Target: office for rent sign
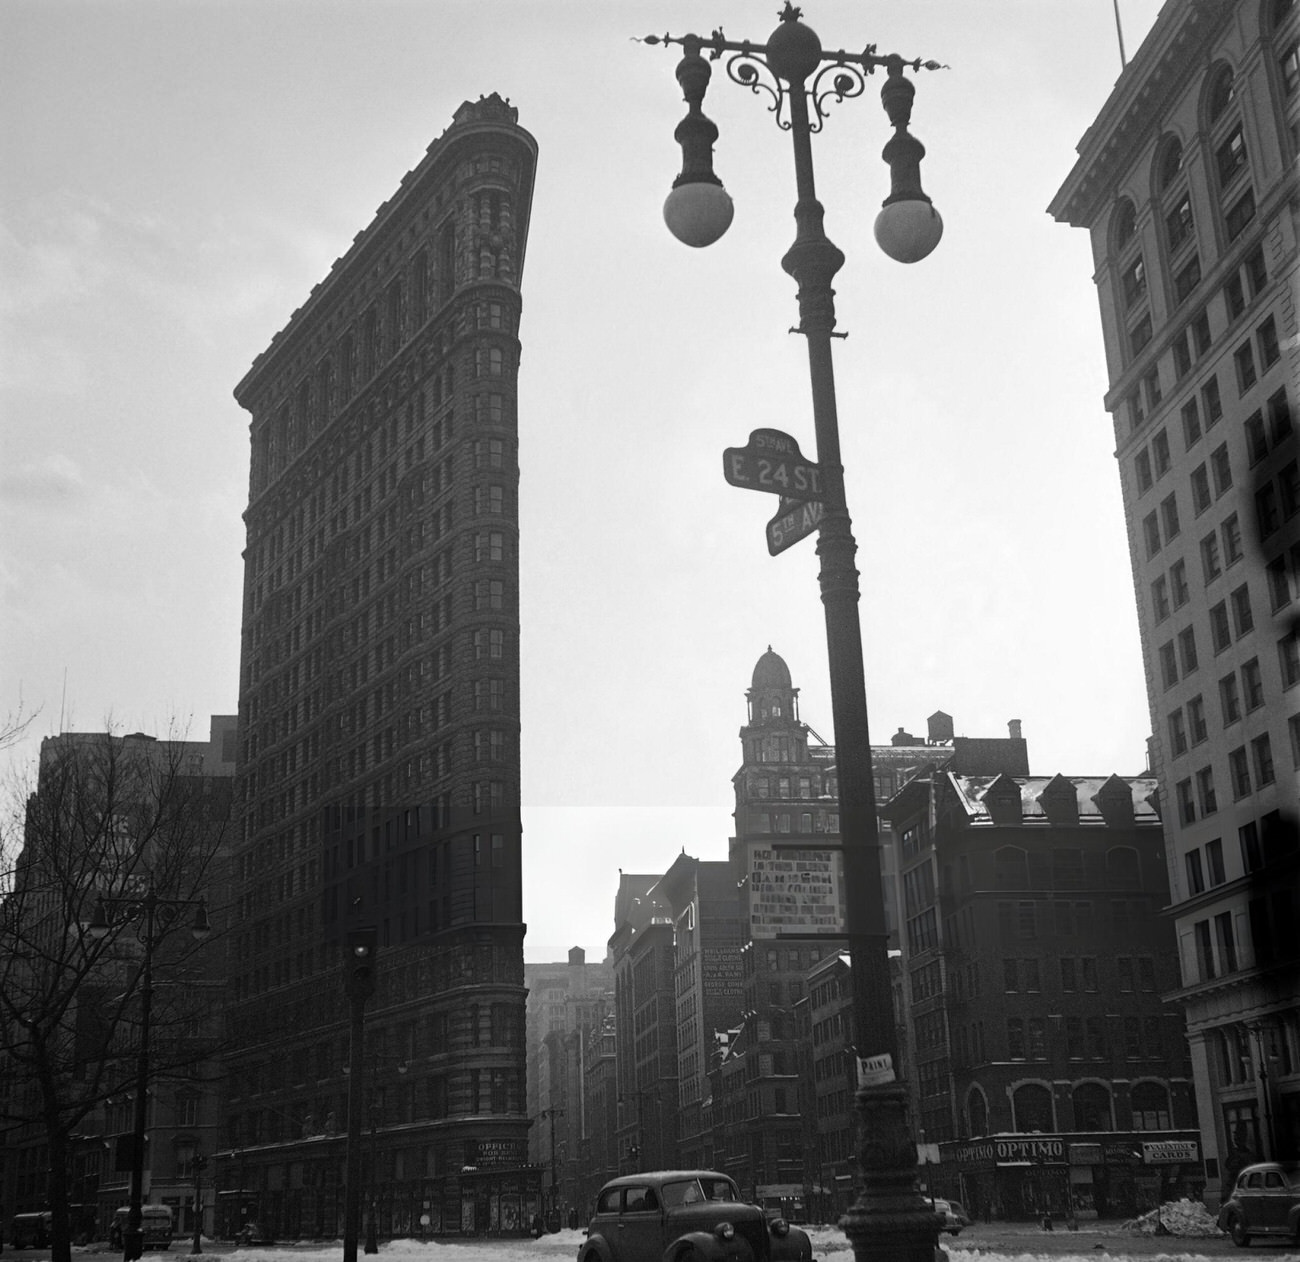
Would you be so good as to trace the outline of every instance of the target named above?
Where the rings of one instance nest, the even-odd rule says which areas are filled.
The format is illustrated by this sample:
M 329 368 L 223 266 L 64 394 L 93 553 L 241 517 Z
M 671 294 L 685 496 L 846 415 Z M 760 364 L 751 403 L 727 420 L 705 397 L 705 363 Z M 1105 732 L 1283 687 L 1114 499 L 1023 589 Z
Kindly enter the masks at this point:
M 754 939 L 773 939 L 779 937 L 843 936 L 845 929 L 844 891 L 842 857 L 838 849 L 751 845 L 749 849 L 748 878 L 751 931 Z

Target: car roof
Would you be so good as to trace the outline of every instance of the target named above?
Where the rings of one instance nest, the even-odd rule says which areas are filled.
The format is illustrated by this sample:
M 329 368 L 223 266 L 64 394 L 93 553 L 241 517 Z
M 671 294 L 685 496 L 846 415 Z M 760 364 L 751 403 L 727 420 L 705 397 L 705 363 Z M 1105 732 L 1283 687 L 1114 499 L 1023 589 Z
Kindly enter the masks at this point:
M 722 1178 L 734 1183 L 730 1176 L 714 1170 L 696 1169 L 653 1171 L 620 1176 L 607 1182 L 603 1187 L 638 1186 L 650 1182 L 665 1182 L 693 1178 Z
M 1275 1161 L 1253 1163 L 1243 1168 L 1239 1174 L 1243 1175 L 1258 1171 L 1281 1170 L 1289 1174 L 1300 1173 L 1300 1161 L 1289 1161 L 1273 1162 Z

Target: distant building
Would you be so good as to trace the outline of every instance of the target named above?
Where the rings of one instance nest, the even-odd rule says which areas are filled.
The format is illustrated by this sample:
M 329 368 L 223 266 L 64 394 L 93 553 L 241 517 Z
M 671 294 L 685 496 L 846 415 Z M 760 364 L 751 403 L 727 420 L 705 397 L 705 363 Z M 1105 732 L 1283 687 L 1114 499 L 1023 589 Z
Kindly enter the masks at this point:
M 250 415 L 251 452 L 240 683 L 239 820 L 227 1115 L 215 1161 L 221 1235 L 254 1218 L 277 1239 L 340 1236 L 349 1071 L 367 1074 L 365 1128 L 373 1165 L 378 1235 L 526 1232 L 539 1203 L 539 1171 L 528 1163 L 520 847 L 517 383 L 522 274 L 538 148 L 510 105 L 494 94 L 458 107 L 453 120 L 239 382 L 234 395 Z M 351 1065 L 341 951 L 348 930 L 365 924 L 378 928 L 377 993 L 368 1005 L 365 1061 Z
M 159 739 L 143 733 L 67 732 L 42 740 L 36 790 L 27 803 L 24 840 L 3 900 L 6 927 L 0 937 L 0 974 L 9 1004 L 25 1005 L 28 985 L 40 988 L 26 1013 L 37 1021 L 52 1053 L 47 1061 L 66 1109 L 85 1108 L 70 1136 L 65 1172 L 74 1241 L 106 1237 L 115 1209 L 129 1198 L 129 1170 L 119 1169 L 115 1153 L 134 1131 L 138 999 L 122 1009 L 123 988 L 135 991 L 145 944 L 133 922 L 115 934 L 105 957 L 83 976 L 60 964 L 78 907 L 86 923 L 100 898 L 107 917 L 118 899 L 134 904 L 150 890 L 163 899 L 203 898 L 209 910 L 214 937 L 196 950 L 188 932 L 155 933 L 150 1039 L 149 1118 L 142 1189 L 146 1200 L 171 1206 L 177 1233 L 190 1234 L 195 1228 L 194 1163 L 221 1117 L 217 1055 L 225 976 L 222 936 L 228 905 L 228 850 L 235 758 L 236 716 L 213 716 L 208 740 Z M 12 1123 L 0 1148 L 0 1199 L 6 1215 L 50 1209 L 48 1138 L 33 1060 L 19 1044 L 6 1041 L 15 1057 L 0 1056 L 0 1109 Z M 67 1010 L 50 1025 L 57 1005 L 67 998 Z M 214 1220 L 210 1209 L 202 1226 L 211 1233 Z M 47 950 L 34 950 L 48 933 Z
M 615 1132 L 619 1173 L 667 1168 L 676 1165 L 678 1073 L 674 930 L 671 905 L 655 891 L 659 876 L 621 873 L 615 904 L 615 927 L 608 946 L 614 971 L 617 1092 L 617 1123 Z
M 941 1147 L 942 1162 L 930 1182 L 979 1217 L 1131 1216 L 1172 1195 L 1199 1195 L 1203 1185 L 1191 1076 L 1180 1015 L 1161 1000 L 1176 980 L 1177 960 L 1173 929 L 1160 915 L 1169 894 L 1156 782 L 1149 778 L 967 776 L 931 769 L 912 779 L 886 807 L 897 831 L 905 929 L 903 955 L 918 1136 Z
M 757 661 L 747 695 L 747 724 L 741 728 L 742 764 L 735 776 L 735 831 L 728 854 L 740 889 L 742 1006 L 735 1035 L 719 1060 L 714 1078 L 714 1136 L 725 1136 L 725 1152 L 719 1142 L 718 1160 L 749 1195 L 790 1213 L 804 1195 L 804 1136 L 799 1104 L 799 1041 L 796 1006 L 807 994 L 809 971 L 847 947 L 841 935 L 843 888 L 837 853 L 840 842 L 836 753 L 799 716 L 798 693 L 785 660 L 769 648 Z M 928 763 L 976 772 L 1028 773 L 1027 746 L 1015 720 L 1006 738 L 973 739 L 955 736 L 951 717 L 941 711 L 930 717 L 928 739 L 920 740 L 900 729 L 889 745 L 871 747 L 877 806 L 888 800 L 915 769 Z M 880 854 L 887 926 L 892 946 L 899 942 L 898 900 L 888 828 L 882 825 Z M 787 866 L 805 892 L 795 895 L 785 889 Z M 839 1136 L 851 1125 L 840 1117 L 829 1125 Z
M 1167 3 L 1078 147 L 1079 158 L 1049 208 L 1055 219 L 1089 231 L 1109 380 L 1106 397 L 1122 489 L 1169 854 L 1170 892 L 1182 973 L 1165 995 L 1186 1013 L 1211 1202 L 1215 1202 L 1242 1164 L 1261 1157 L 1300 1157 L 1300 805 L 1295 768 L 1300 765 L 1300 484 L 1294 413 L 1300 385 L 1300 255 L 1297 250 L 1297 159 L 1300 154 L 1300 7 L 1292 0 L 1182 0 Z
M 549 1208 L 553 1202 L 563 1211 L 582 1203 L 580 1187 L 583 1181 L 582 1142 L 590 1124 L 585 1100 L 586 1058 L 592 1035 L 602 1030 L 614 1007 L 613 970 L 608 962 L 588 963 L 583 948 L 573 947 L 566 963 L 525 964 L 525 981 L 528 986 L 527 1025 L 529 1112 L 533 1122 L 529 1138 L 529 1162 L 547 1168 L 544 1184 Z

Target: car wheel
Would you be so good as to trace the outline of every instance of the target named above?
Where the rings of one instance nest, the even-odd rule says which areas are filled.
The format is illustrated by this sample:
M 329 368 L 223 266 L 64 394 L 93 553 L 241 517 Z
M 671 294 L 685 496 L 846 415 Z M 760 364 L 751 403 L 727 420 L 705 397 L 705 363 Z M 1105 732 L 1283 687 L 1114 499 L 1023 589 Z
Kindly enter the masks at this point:
M 1251 1237 L 1241 1216 L 1234 1215 L 1229 1224 L 1229 1234 L 1235 1246 L 1242 1247 L 1249 1246 Z

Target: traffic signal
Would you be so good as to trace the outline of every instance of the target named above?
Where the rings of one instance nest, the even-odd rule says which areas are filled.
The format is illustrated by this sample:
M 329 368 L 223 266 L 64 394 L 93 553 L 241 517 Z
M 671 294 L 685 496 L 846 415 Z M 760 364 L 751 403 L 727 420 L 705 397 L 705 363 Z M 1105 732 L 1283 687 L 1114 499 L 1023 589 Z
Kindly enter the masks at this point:
M 364 1001 L 372 996 L 375 990 L 375 957 L 377 949 L 377 929 L 370 925 L 349 930 L 347 936 L 347 984 L 349 996 L 355 1001 Z

